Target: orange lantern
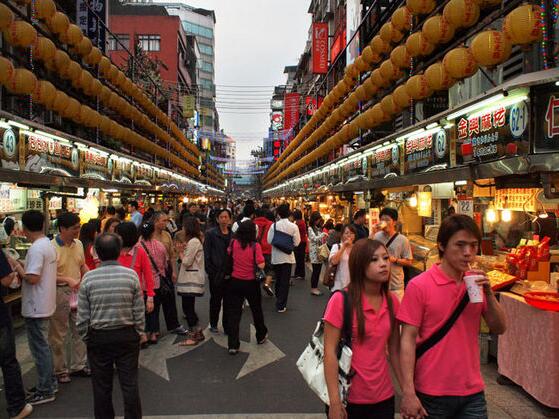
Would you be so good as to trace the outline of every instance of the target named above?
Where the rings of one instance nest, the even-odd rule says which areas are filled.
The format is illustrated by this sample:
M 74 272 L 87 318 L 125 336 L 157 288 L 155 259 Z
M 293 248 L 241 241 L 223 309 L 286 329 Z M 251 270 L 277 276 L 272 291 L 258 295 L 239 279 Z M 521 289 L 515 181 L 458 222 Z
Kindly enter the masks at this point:
M 106 116 L 101 116 L 101 119 L 99 124 L 99 128 L 103 133 L 107 134 L 109 130 L 111 120 Z
M 371 116 L 377 123 L 386 122 L 390 120 L 391 118 L 383 109 L 380 103 L 376 103 L 371 109 Z
M 379 88 L 373 81 L 371 77 L 370 77 L 363 83 L 363 87 L 365 90 L 369 99 L 375 95 L 378 92 Z
M 88 37 L 84 36 L 79 43 L 76 48 L 79 54 L 83 57 L 87 57 L 92 50 L 93 47 L 91 41 Z
M 36 77 L 31 71 L 21 68 L 15 68 L 10 79 L 5 83 L 6 88 L 14 94 L 29 95 L 33 93 L 35 89 L 37 81 Z
M 443 59 L 443 65 L 450 77 L 460 80 L 472 76 L 478 69 L 477 63 L 469 49 L 464 47 L 459 47 L 448 52 Z
M 390 59 L 393 63 L 393 64 L 399 68 L 409 68 L 411 65 L 411 57 L 408 52 L 406 47 L 404 45 L 400 45 L 393 50 L 390 55 Z
M 406 4 L 411 14 L 416 15 L 427 14 L 434 10 L 436 3 L 434 0 L 406 0 Z
M 409 78 L 405 84 L 407 93 L 412 99 L 417 100 L 422 100 L 428 97 L 433 93 L 428 84 L 426 79 L 424 75 L 416 75 Z
M 356 79 L 359 75 L 359 71 L 357 67 L 353 64 L 351 64 L 347 66 L 345 70 L 345 76 L 346 80 L 349 79 Z
M 505 33 L 511 40 L 513 44 L 527 44 L 539 41 L 542 39 L 542 10 L 539 5 L 525 4 L 510 12 L 506 17 L 504 22 L 503 29 Z
M 388 54 L 391 50 L 390 44 L 389 44 L 382 39 L 379 35 L 375 35 L 377 36 L 374 36 L 370 44 L 369 44 L 374 52 L 379 55 L 384 55 Z
M 409 31 L 411 28 L 412 19 L 412 15 L 409 9 L 405 5 L 404 7 L 400 7 L 395 10 L 391 17 L 391 23 L 397 30 L 405 32 Z
M 72 46 L 77 47 L 80 43 L 83 38 L 83 34 L 81 30 L 78 26 L 74 24 L 70 24 L 65 34 L 65 35 L 64 39 L 66 43 Z
M 54 60 L 54 65 L 57 70 L 61 73 L 64 72 L 70 63 L 70 58 L 66 52 L 57 49 L 55 53 Z
M 39 60 L 44 61 L 42 62 L 50 61 L 54 58 L 56 51 L 56 47 L 53 42 L 49 39 L 40 35 L 32 48 L 33 58 Z
M 360 102 L 365 102 L 368 98 L 369 97 L 367 93 L 367 91 L 363 85 L 361 85 L 354 93 L 357 98 Z
M 372 82 L 373 83 L 380 88 L 388 87 L 390 84 L 390 80 L 385 79 L 380 72 L 380 69 L 375 69 L 372 73 L 370 77 Z
M 512 45 L 510 40 L 503 32 L 492 30 L 482 32 L 475 36 L 470 46 L 470 50 L 475 60 L 479 65 L 491 67 L 504 62 L 510 57 Z
M 400 108 L 395 102 L 392 94 L 385 96 L 381 101 L 381 107 L 384 112 L 389 115 L 393 115 L 398 113 L 402 110 Z
M 35 0 L 34 5 L 35 10 L 35 14 L 37 18 L 43 20 L 47 20 L 51 18 L 56 12 L 56 6 L 53 0 Z
M 14 46 L 25 48 L 30 46 L 36 42 L 37 37 L 37 33 L 33 26 L 25 21 L 18 20 L 13 22 L 8 26 L 4 29 L 3 33 L 7 42 Z
M 370 65 L 380 62 L 381 59 L 379 55 L 374 52 L 371 46 L 367 46 L 363 51 L 361 56 L 362 56 L 364 61 L 368 63 Z
M 2 31 L 10 26 L 14 21 L 14 15 L 12 11 L 4 4 L 0 2 L 0 30 L 3 30 Z
M 12 78 L 14 71 L 14 67 L 11 61 L 1 56 L 0 57 L 0 83 L 4 84 L 9 80 Z
M 385 60 L 381 65 L 379 69 L 381 74 L 384 79 L 392 81 L 392 80 L 396 80 L 400 79 L 404 74 L 398 67 L 393 64 L 391 60 Z
M 57 12 L 47 21 L 47 25 L 52 32 L 59 35 L 65 34 L 68 28 L 70 23 L 68 18 L 63 12 Z
M 113 64 L 112 63 L 109 71 L 108 78 L 113 84 L 117 84 L 114 82 L 117 80 L 119 71 L 117 67 Z
M 362 56 L 359 56 L 355 61 L 355 65 L 361 74 L 362 73 L 363 73 L 369 70 L 370 70 L 370 65 L 364 60 Z
M 101 82 L 97 79 L 94 78 L 89 88 L 89 95 L 95 97 L 99 96 L 102 90 L 103 86 Z
M 69 97 L 63 92 L 57 89 L 54 100 L 52 104 L 52 109 L 61 114 L 68 104 L 69 100 Z
M 111 68 L 111 63 L 109 59 L 105 56 L 102 56 L 99 62 L 98 67 L 100 73 L 106 78 L 109 73 Z
M 108 87 L 104 86 L 103 85 L 100 93 L 99 96 L 100 101 L 106 105 L 106 104 L 108 101 L 112 92 L 111 91 Z
M 466 28 L 474 25 L 479 20 L 480 14 L 480 9 L 477 0 L 450 0 L 443 9 L 443 15 L 448 22 L 455 28 Z
M 85 70 L 82 70 L 79 79 L 78 83 L 80 88 L 85 92 L 89 92 L 93 83 L 94 79 L 92 75 L 89 71 Z
M 408 95 L 407 90 L 405 85 L 401 85 L 395 89 L 392 95 L 394 103 L 401 108 L 406 108 L 410 106 L 411 102 L 411 97 Z
M 411 34 L 406 41 L 406 47 L 407 51 L 411 57 L 425 56 L 431 54 L 434 50 L 435 46 L 426 40 L 421 32 L 416 32 Z
M 435 91 L 443 90 L 447 90 L 456 82 L 447 72 L 441 62 L 437 62 L 428 67 L 425 71 L 425 77 L 430 88 Z
M 80 109 L 80 104 L 76 99 L 72 98 L 70 98 L 67 106 L 62 112 L 62 116 L 69 119 L 73 119 L 75 118 L 79 115 Z
M 422 29 L 422 33 L 425 39 L 429 42 L 433 44 L 440 44 L 449 42 L 454 36 L 455 32 L 454 27 L 441 15 L 436 15 L 427 19 L 423 25 Z
M 32 100 L 37 103 L 41 104 L 48 108 L 52 107 L 56 94 L 56 88 L 49 81 L 41 80 L 36 83 L 35 89 L 32 95 Z
M 403 37 L 403 33 L 398 30 L 394 27 L 390 21 L 385 23 L 385 24 L 381 26 L 379 35 L 385 42 L 389 43 L 397 43 L 401 41 Z
M 63 79 L 73 80 L 77 79 L 80 75 L 82 70 L 80 65 L 76 62 L 75 61 L 71 61 L 63 72 L 60 73 L 60 77 L 65 78 Z
M 88 65 L 92 65 L 92 66 L 97 64 L 101 61 L 102 57 L 102 53 L 101 52 L 97 47 L 93 47 L 91 51 L 84 59 L 84 60 Z

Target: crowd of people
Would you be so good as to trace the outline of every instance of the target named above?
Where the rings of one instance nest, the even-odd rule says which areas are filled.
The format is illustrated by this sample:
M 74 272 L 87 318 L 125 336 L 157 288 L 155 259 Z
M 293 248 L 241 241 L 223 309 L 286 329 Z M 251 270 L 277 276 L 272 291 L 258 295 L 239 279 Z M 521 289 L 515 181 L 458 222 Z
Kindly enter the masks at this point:
M 37 372 L 37 384 L 25 392 L 15 351 L 13 327 L 6 307 L 0 298 L 0 347 L 9 417 L 24 418 L 31 413 L 33 405 L 52 402 L 60 387 L 77 375 L 92 377 L 95 418 L 113 417 L 112 382 L 116 367 L 123 395 L 126 419 L 142 417 L 137 375 L 139 351 L 157 343 L 161 335 L 159 314 L 162 308 L 167 332 L 185 336 L 179 345 L 196 346 L 205 339 L 195 300 L 210 290 L 209 331 L 228 335 L 228 354 L 237 355 L 240 346 L 239 327 L 244 307 L 248 302 L 255 326 L 257 344 L 264 344 L 269 336 L 262 308 L 262 290 L 275 299 L 276 313 L 287 312 L 290 284 L 305 277 L 307 259 L 312 267 L 310 295 L 322 296 L 319 285 L 324 266 L 335 266 L 335 277 L 325 315 L 325 371 L 331 404 L 328 413 L 329 418 L 394 417 L 394 395 L 389 362 L 404 393 L 402 412 L 405 418 L 419 418 L 436 411 L 461 412 L 462 418 L 469 409 L 484 409 L 483 388 L 476 351 L 480 316 L 497 334 L 505 330 L 504 316 L 483 273 L 479 283 L 485 290 L 485 304 L 469 306 L 448 338 L 417 361 L 415 357 L 416 343 L 435 331 L 464 290 L 462 276 L 479 247 L 479 229 L 469 217 L 454 215 L 444 220 L 438 240 L 441 263 L 413 280 L 404 292 L 404 267 L 411 264 L 412 256 L 407 239 L 397 232 L 398 211 L 388 208 L 382 209 L 378 226 L 370 233 L 365 224 L 365 211 L 357 211 L 351 224 L 343 225 L 324 220 L 319 212 L 304 215 L 283 203 L 274 208 L 248 201 L 238 206 L 224 204 L 200 208 L 196 203 L 184 204 L 179 211 L 146 209 L 141 214 L 137 201 L 128 202 L 128 211 L 108 207 L 100 218 L 81 225 L 78 215 L 65 211 L 57 217 L 58 234 L 50 240 L 44 233 L 45 215 L 32 209 L 22 215 L 23 231 L 31 244 L 24 265 L 0 252 L 0 280 L 4 286 L 22 282 L 22 316 L 25 321 L 29 347 Z M 343 327 L 343 295 L 338 291 L 347 292 L 352 305 L 352 367 L 355 371 L 347 405 L 343 404 L 337 389 L 338 349 Z M 180 324 L 176 298 L 180 297 L 186 327 Z M 68 334 L 70 345 L 64 344 Z

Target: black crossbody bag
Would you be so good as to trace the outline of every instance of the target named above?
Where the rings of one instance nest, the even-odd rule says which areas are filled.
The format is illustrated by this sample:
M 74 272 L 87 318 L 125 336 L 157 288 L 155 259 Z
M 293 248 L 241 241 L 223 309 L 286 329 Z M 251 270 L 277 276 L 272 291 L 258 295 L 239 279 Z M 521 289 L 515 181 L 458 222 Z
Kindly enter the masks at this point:
M 161 295 L 168 295 L 173 294 L 174 290 L 174 285 L 172 281 L 172 269 L 169 263 L 164 273 L 160 272 L 152 256 L 147 248 L 143 242 L 141 244 L 147 254 L 149 258 L 153 268 L 160 278 L 160 286 L 159 291 Z

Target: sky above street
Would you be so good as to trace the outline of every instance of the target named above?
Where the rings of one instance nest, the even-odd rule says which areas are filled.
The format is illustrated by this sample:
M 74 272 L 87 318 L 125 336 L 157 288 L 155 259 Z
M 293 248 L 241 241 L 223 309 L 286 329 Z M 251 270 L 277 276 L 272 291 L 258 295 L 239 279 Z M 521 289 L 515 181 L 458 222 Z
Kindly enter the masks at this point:
M 283 72 L 285 66 L 297 64 L 306 44 L 311 17 L 307 12 L 311 0 L 185 0 L 186 4 L 215 11 L 217 22 L 215 32 L 216 42 L 215 53 L 217 102 L 221 127 L 228 134 L 237 140 L 237 159 L 249 159 L 251 150 L 262 144 L 262 138 L 267 135 L 269 125 L 270 101 L 274 85 L 285 84 L 286 76 Z

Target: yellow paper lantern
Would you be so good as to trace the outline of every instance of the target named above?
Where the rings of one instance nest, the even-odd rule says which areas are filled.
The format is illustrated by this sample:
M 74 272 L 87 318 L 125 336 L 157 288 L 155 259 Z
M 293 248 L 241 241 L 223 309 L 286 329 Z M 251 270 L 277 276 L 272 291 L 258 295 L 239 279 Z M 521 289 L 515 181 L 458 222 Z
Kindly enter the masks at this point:
M 454 27 L 441 15 L 436 15 L 427 19 L 423 25 L 422 29 L 422 33 L 425 39 L 429 42 L 433 44 L 443 44 L 448 42 L 454 37 L 455 31 Z
M 371 115 L 374 120 L 378 123 L 386 122 L 390 120 L 391 119 L 390 115 L 387 114 L 382 107 L 380 103 L 376 103 L 371 109 Z
M 66 31 L 65 38 L 65 42 L 70 45 L 75 47 L 78 46 L 83 38 L 83 34 L 81 30 L 78 26 L 74 24 L 70 24 L 67 30 Z
M 39 19 L 43 20 L 47 20 L 51 18 L 56 12 L 56 6 L 53 0 L 35 0 L 34 4 L 35 12 L 35 16 Z
M 4 4 L 0 2 L 0 30 L 3 30 L 2 31 L 10 26 L 14 21 L 14 15 L 12 11 Z
M 48 108 L 52 107 L 56 94 L 56 88 L 50 82 L 43 80 L 37 81 L 37 83 L 34 91 L 32 95 L 32 100 L 37 103 L 41 104 Z
M 392 95 L 394 103 L 401 108 L 406 108 L 410 106 L 411 102 L 411 97 L 408 95 L 407 90 L 405 85 L 401 85 L 395 89 Z
M 480 14 L 480 9 L 477 0 L 450 0 L 443 9 L 443 15 L 448 22 L 455 28 L 466 28 L 474 25 L 479 20 Z
M 399 79 L 404 76 L 403 72 L 399 68 L 393 64 L 391 60 L 385 60 L 381 65 L 379 70 L 383 78 L 390 81 Z
M 108 87 L 104 86 L 103 85 L 99 96 L 100 101 L 105 104 L 107 103 L 109 99 L 112 92 L 111 91 Z
M 365 90 L 369 99 L 371 98 L 378 92 L 379 88 L 373 81 L 371 77 L 370 77 L 363 83 L 363 87 Z
M 401 109 L 395 102 L 392 94 L 385 96 L 381 101 L 381 107 L 385 113 L 389 115 L 393 115 L 398 113 L 402 110 Z
M 412 21 L 412 15 L 409 9 L 405 6 L 396 9 L 391 17 L 391 22 L 394 27 L 399 31 L 406 32 L 410 30 Z
M 25 48 L 30 46 L 36 42 L 37 37 L 37 33 L 33 26 L 25 21 L 18 20 L 13 22 L 8 26 L 4 29 L 3 33 L 7 42 L 14 46 Z
M 14 71 L 15 70 L 13 65 L 12 62 L 4 57 L 0 56 L 0 83 L 4 84 L 9 80 L 12 78 Z
M 344 103 L 344 105 L 343 109 L 350 110 L 352 111 L 358 107 L 360 101 L 355 92 L 348 97 Z
M 390 59 L 394 65 L 400 68 L 409 68 L 411 65 L 411 57 L 408 52 L 406 47 L 404 45 L 400 45 L 393 50 L 390 55 Z
M 63 12 L 57 12 L 47 21 L 47 25 L 52 32 L 59 35 L 65 34 L 68 28 L 70 23 L 68 18 Z
M 377 87 L 381 88 L 388 87 L 390 84 L 390 80 L 385 79 L 380 72 L 380 69 L 377 69 L 372 72 L 370 77 L 373 84 L 374 83 Z
M 505 33 L 511 40 L 514 45 L 518 44 L 522 45 L 540 41 L 542 38 L 542 27 L 541 23 L 542 19 L 542 10 L 539 5 L 525 4 L 510 12 L 506 17 L 503 26 L 503 30 Z
M 118 77 L 118 73 L 119 71 L 117 67 L 113 64 L 112 63 L 108 74 L 108 79 L 114 84 Z
M 69 119 L 73 119 L 75 118 L 79 115 L 80 109 L 80 104 L 76 99 L 72 98 L 70 98 L 67 106 L 62 112 L 62 116 Z
M 417 100 L 422 100 L 428 97 L 433 93 L 428 84 L 426 79 L 424 75 L 416 75 L 409 78 L 405 84 L 407 93 L 412 99 Z
M 367 46 L 363 51 L 361 57 L 362 55 L 363 60 L 369 64 L 370 65 L 378 63 L 381 59 L 379 55 L 374 52 L 371 46 Z
M 503 32 L 492 30 L 482 32 L 475 36 L 470 46 L 470 50 L 475 60 L 479 65 L 491 67 L 504 62 L 510 57 L 512 45 L 510 40 Z
M 421 32 L 416 32 L 411 34 L 406 41 L 406 47 L 407 51 L 411 57 L 425 56 L 431 54 L 436 46 L 426 40 Z
M 386 42 L 378 35 L 374 36 L 370 44 L 369 44 L 374 52 L 379 55 L 384 55 L 388 54 L 391 50 L 391 45 Z
M 86 70 L 82 70 L 79 77 L 79 87 L 85 92 L 89 92 L 94 81 L 94 78 L 90 72 Z
M 80 65 L 76 62 L 75 61 L 71 61 L 63 72 L 60 73 L 60 77 L 61 77 L 68 80 L 76 80 L 80 75 L 82 70 Z
M 102 56 L 102 57 L 99 62 L 98 67 L 100 73 L 106 78 L 110 72 L 111 68 L 111 63 L 109 59 L 105 56 Z
M 101 82 L 97 79 L 93 79 L 88 91 L 89 95 L 95 97 L 99 96 L 102 90 L 103 86 Z
M 84 61 L 89 65 L 94 66 L 92 65 L 97 65 L 101 60 L 103 55 L 102 54 L 98 47 L 93 47 L 90 53 L 85 57 L 84 56 Z
M 354 79 L 358 77 L 359 75 L 359 71 L 357 67 L 353 64 L 351 64 L 347 66 L 345 70 L 345 77 L 350 79 Z
M 434 0 L 406 0 L 406 5 L 410 12 L 414 15 L 418 15 L 427 14 L 434 10 L 436 3 Z
M 437 62 L 428 67 L 425 71 L 425 75 L 428 84 L 431 89 L 435 91 L 443 90 L 447 90 L 456 82 L 447 72 L 441 62 Z
M 361 74 L 362 73 L 363 73 L 369 70 L 370 70 L 370 66 L 360 55 L 355 61 L 355 65 Z
M 54 100 L 52 104 L 52 109 L 58 113 L 62 113 L 63 111 L 67 106 L 69 102 L 69 97 L 63 92 L 57 89 Z
M 54 43 L 49 39 L 43 36 L 39 36 L 36 41 L 32 48 L 32 54 L 34 59 L 40 60 L 44 62 L 50 61 L 54 58 L 56 51 L 56 47 Z
M 110 124 L 111 120 L 106 116 L 102 115 L 101 118 L 99 125 L 99 129 L 104 133 L 106 134 L 109 132 Z
M 61 73 L 65 72 L 66 69 L 70 63 L 71 60 L 67 53 L 61 50 L 57 49 L 55 53 L 54 60 L 54 67 Z
M 36 77 L 31 71 L 21 68 L 16 68 L 12 74 L 12 76 L 5 84 L 6 88 L 10 91 L 15 94 L 28 95 L 32 94 L 35 88 L 37 81 Z
M 79 54 L 83 57 L 87 57 L 92 50 L 93 47 L 91 41 L 88 37 L 84 36 L 79 43 L 76 48 Z
M 368 95 L 366 90 L 362 84 L 354 93 L 357 98 L 360 102 L 364 102 L 367 101 L 369 96 Z
M 397 43 L 401 41 L 403 37 L 403 33 L 398 30 L 394 27 L 390 21 L 382 25 L 380 29 L 379 35 L 385 42 L 389 43 Z
M 477 63 L 469 49 L 464 47 L 459 47 L 448 52 L 443 59 L 443 65 L 450 77 L 458 80 L 472 76 L 478 69 Z

